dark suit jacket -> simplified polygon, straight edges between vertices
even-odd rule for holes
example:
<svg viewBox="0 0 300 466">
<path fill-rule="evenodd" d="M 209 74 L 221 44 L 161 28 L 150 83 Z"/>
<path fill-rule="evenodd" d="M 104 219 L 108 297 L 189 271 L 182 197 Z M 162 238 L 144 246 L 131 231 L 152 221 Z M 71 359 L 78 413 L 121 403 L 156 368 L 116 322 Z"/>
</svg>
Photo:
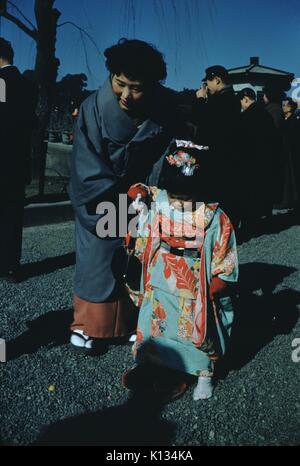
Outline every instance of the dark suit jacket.
<svg viewBox="0 0 300 466">
<path fill-rule="evenodd" d="M 282 208 L 292 208 L 300 204 L 300 142 L 299 138 L 300 132 L 300 117 L 296 113 L 282 122 L 282 129 L 284 145 L 284 159 L 283 182 L 283 189 L 282 198 L 279 207 Z"/>
<path fill-rule="evenodd" d="M 243 204 L 249 205 L 254 211 L 258 212 L 260 207 L 263 206 L 265 201 L 270 202 L 275 200 L 278 187 L 279 155 L 276 149 L 275 144 L 276 130 L 272 118 L 265 108 L 259 104 L 253 103 L 247 110 L 240 114 L 240 144 L 241 150 L 240 154 L 241 160 L 241 183 L 243 198 Z"/>
<path fill-rule="evenodd" d="M 5 102 L 0 102 L 0 160 L 1 164 L 0 177 L 0 201 L 22 199 L 24 195 L 24 187 L 30 176 L 30 165 L 31 141 L 32 133 L 35 117 L 35 108 L 37 100 L 37 90 L 34 84 L 22 76 L 18 69 L 13 66 L 0 68 L 0 79 L 5 80 L 6 94 Z"/>
<path fill-rule="evenodd" d="M 192 114 L 193 121 L 196 125 L 196 133 L 195 140 L 201 144 L 208 145 L 210 149 L 208 153 L 210 165 L 207 169 L 208 174 L 207 176 L 210 180 L 207 187 L 207 192 L 212 200 L 220 202 L 230 199 L 236 199 L 237 195 L 237 185 L 236 183 L 239 178 L 239 159 L 238 136 L 238 122 L 240 114 L 240 103 L 231 86 L 226 86 L 223 90 L 213 95 L 209 96 L 208 100 L 202 99 L 196 99 L 193 107 Z"/>
</svg>

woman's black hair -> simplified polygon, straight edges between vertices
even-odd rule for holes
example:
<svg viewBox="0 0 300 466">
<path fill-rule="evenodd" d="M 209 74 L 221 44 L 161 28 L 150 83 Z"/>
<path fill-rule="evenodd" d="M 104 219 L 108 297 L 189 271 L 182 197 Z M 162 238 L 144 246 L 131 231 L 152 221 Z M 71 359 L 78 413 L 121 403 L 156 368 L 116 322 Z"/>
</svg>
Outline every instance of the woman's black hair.
<svg viewBox="0 0 300 466">
<path fill-rule="evenodd" d="M 123 73 L 128 79 L 139 80 L 147 84 L 153 84 L 161 81 L 165 79 L 167 75 L 167 68 L 162 53 L 157 50 L 154 46 L 146 42 L 137 39 L 131 40 L 123 38 L 118 41 L 117 44 L 105 50 L 104 54 L 106 58 L 106 66 L 110 73 L 118 75 Z"/>
<path fill-rule="evenodd" d="M 13 49 L 10 42 L 1 37 L 0 38 L 0 58 L 4 59 L 10 63 L 11 64 L 13 63 L 14 53 Z"/>
</svg>

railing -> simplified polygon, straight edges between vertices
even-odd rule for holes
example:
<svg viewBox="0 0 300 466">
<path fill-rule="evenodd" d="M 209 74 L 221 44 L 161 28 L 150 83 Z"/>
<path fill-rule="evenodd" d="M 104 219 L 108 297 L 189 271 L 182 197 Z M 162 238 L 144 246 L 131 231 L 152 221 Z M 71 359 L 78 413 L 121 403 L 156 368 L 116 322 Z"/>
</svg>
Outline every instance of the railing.
<svg viewBox="0 0 300 466">
<path fill-rule="evenodd" d="M 47 167 L 45 171 L 45 175 L 46 179 L 51 176 L 48 172 L 55 173 L 56 173 L 55 178 L 56 178 L 55 183 L 55 187 L 53 190 L 53 192 L 61 194 L 65 194 L 67 193 L 67 189 L 70 178 L 67 176 L 63 175 L 56 169 Z M 58 181 L 60 186 L 61 183 L 61 188 L 59 185 L 60 190 L 57 190 L 57 183 Z M 49 190 L 49 183 L 47 183 L 47 186 Z"/>
<path fill-rule="evenodd" d="M 72 140 L 72 135 L 73 135 L 72 131 L 56 130 L 51 130 L 53 129 L 49 130 L 48 131 L 48 142 L 54 142 L 58 143 L 61 142 L 64 144 L 71 145 L 73 141 Z"/>
</svg>

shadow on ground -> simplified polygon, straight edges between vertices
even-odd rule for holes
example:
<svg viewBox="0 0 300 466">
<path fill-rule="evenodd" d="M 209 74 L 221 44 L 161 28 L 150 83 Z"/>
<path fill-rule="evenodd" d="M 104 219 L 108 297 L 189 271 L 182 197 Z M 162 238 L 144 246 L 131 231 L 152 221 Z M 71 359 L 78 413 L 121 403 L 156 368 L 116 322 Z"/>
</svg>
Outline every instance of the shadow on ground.
<svg viewBox="0 0 300 466">
<path fill-rule="evenodd" d="M 240 231 L 237 235 L 239 242 L 240 243 L 248 241 L 249 239 L 256 238 L 262 235 L 275 234 L 288 229 L 293 226 L 300 225 L 300 216 L 299 211 L 293 210 L 282 212 L 277 210 L 275 215 L 265 219 L 258 221 L 255 227 L 251 232 L 247 231 Z"/>
<path fill-rule="evenodd" d="M 63 420 L 43 429 L 35 445 L 58 445 L 73 446 L 82 445 L 124 446 L 171 445 L 175 432 L 175 424 L 161 419 L 161 413 L 163 408 L 163 404 L 161 400 L 148 392 L 139 392 L 131 395 L 127 402 L 123 405 L 105 409 L 102 411 L 90 414 L 85 414 L 75 417 Z"/>
<path fill-rule="evenodd" d="M 21 271 L 22 281 L 32 277 L 48 274 L 53 272 L 59 269 L 65 268 L 71 266 L 75 264 L 75 254 L 74 252 L 68 253 L 61 256 L 52 257 L 44 260 L 32 263 L 25 264 L 21 266 Z"/>
<path fill-rule="evenodd" d="M 16 358 L 24 354 L 30 354 L 36 352 L 41 347 L 50 344 L 57 346 L 68 343 L 70 336 L 70 325 L 73 319 L 73 309 L 68 310 L 62 310 L 50 311 L 34 320 L 27 322 L 28 330 L 14 339 L 7 342 L 6 347 L 7 359 L 8 361 Z"/>
<path fill-rule="evenodd" d="M 249 263 L 240 265 L 239 295 L 235 304 L 235 316 L 229 348 L 227 354 L 219 364 L 217 370 L 217 377 L 224 378 L 229 370 L 238 370 L 254 358 L 256 354 L 278 334 L 289 334 L 297 323 L 299 316 L 299 310 L 297 306 L 300 302 L 300 292 L 293 289 L 286 289 L 275 292 L 276 286 L 282 282 L 284 278 L 295 272 L 295 268 L 278 265 L 274 265 L 262 263 Z"/>
<path fill-rule="evenodd" d="M 61 310 L 50 311 L 34 320 L 25 322 L 28 328 L 24 333 L 11 340 L 6 342 L 6 355 L 7 361 L 15 359 L 24 354 L 33 354 L 41 348 L 50 344 L 53 347 L 63 345 L 69 343 L 70 339 L 70 327 L 73 320 L 73 309 Z M 133 345 L 128 340 L 128 336 L 118 337 L 101 339 L 96 346 L 92 356 L 98 356 L 106 353 L 109 349 L 110 345 L 116 346 L 128 344 Z M 76 348 L 70 345 L 70 348 L 76 352 Z"/>
</svg>

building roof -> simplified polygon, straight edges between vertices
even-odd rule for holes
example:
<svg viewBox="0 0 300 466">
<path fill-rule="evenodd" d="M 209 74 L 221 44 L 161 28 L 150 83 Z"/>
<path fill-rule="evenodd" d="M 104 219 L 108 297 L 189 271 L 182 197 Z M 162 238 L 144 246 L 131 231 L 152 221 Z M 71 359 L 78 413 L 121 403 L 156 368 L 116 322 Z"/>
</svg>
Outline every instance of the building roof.
<svg viewBox="0 0 300 466">
<path fill-rule="evenodd" d="M 238 74 L 244 74 L 249 75 L 253 74 L 270 75 L 279 77 L 294 78 L 294 74 L 286 71 L 280 70 L 259 64 L 259 57 L 250 57 L 250 64 L 240 67 L 228 69 L 228 73 L 231 75 Z"/>
</svg>

